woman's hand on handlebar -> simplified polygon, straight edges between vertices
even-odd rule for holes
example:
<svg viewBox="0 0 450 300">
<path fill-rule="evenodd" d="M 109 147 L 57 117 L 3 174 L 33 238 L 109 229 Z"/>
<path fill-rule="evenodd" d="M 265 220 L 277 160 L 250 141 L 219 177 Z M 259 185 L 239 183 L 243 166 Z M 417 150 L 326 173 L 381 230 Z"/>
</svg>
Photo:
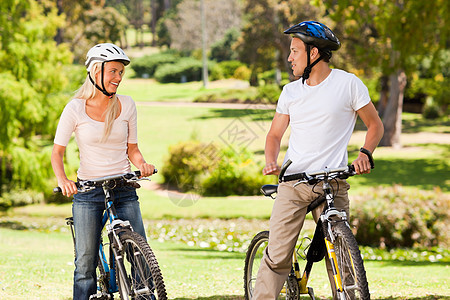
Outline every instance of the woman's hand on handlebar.
<svg viewBox="0 0 450 300">
<path fill-rule="evenodd" d="M 262 172 L 263 174 L 264 175 L 279 175 L 281 169 L 276 162 L 271 162 L 273 163 L 267 163 Z"/>
<path fill-rule="evenodd" d="M 78 191 L 75 182 L 66 178 L 67 179 L 64 179 L 58 180 L 58 186 L 60 187 L 62 195 L 69 197 L 73 195 L 78 193 Z"/>
<path fill-rule="evenodd" d="M 145 163 L 144 163 L 139 166 L 139 171 L 140 169 L 141 174 L 140 178 L 145 177 L 146 177 L 150 176 L 154 174 L 155 166 L 151 164 Z"/>
</svg>

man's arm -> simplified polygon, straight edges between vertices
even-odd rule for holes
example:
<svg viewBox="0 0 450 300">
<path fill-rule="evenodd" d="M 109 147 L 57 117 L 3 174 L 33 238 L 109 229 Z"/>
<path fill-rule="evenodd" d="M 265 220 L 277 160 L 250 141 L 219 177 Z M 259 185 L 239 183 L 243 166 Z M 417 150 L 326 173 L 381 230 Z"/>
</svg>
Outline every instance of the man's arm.
<svg viewBox="0 0 450 300">
<path fill-rule="evenodd" d="M 263 175 L 278 175 L 280 171 L 280 168 L 277 163 L 277 159 L 279 154 L 281 141 L 284 134 L 289 124 L 290 119 L 289 115 L 281 114 L 276 112 L 272 122 L 271 127 L 266 137 L 265 152 L 266 165 L 263 171 Z"/>
<path fill-rule="evenodd" d="M 357 112 L 359 116 L 366 126 L 367 127 L 367 131 L 363 148 L 373 153 L 384 133 L 384 128 L 381 120 L 372 102 L 358 110 Z M 366 173 L 370 173 L 371 168 L 368 157 L 365 153 L 360 152 L 356 160 L 352 163 L 355 167 L 355 171 L 359 174 Z"/>
</svg>

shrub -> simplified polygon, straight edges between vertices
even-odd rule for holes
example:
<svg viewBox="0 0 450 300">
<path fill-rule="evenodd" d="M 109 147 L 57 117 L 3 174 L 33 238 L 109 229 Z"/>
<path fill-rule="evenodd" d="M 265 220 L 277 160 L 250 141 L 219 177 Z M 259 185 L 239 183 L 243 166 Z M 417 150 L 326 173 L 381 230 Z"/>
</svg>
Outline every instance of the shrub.
<svg viewBox="0 0 450 300">
<path fill-rule="evenodd" d="M 165 162 L 161 173 L 164 179 L 164 182 L 183 191 L 197 190 L 200 188 L 199 181 L 199 176 L 209 170 L 214 166 L 215 162 L 214 160 L 206 159 L 208 151 L 212 146 L 196 141 L 188 141 L 186 142 L 181 142 L 169 148 L 169 155 Z"/>
<path fill-rule="evenodd" d="M 267 183 L 273 183 L 273 178 L 263 176 L 261 172 L 263 166 L 252 159 L 251 153 L 246 150 L 241 150 L 238 154 L 230 148 L 221 148 L 213 144 L 206 144 L 196 141 L 186 141 L 170 147 L 169 152 L 169 157 L 166 159 L 162 173 L 165 183 L 177 188 L 185 192 L 190 191 L 194 191 L 199 194 L 213 196 L 244 195 L 257 195 L 261 186 Z"/>
<path fill-rule="evenodd" d="M 450 214 L 449 207 L 450 197 L 439 190 L 432 192 L 416 190 L 404 190 L 400 185 L 388 188 L 381 187 L 352 199 L 351 224 L 356 227 L 356 238 L 361 245 L 392 248 L 397 247 L 416 247 L 449 246 L 449 235 L 448 237 Z M 370 199 L 366 196 L 370 194 Z"/>
<path fill-rule="evenodd" d="M 258 92 L 257 96 L 258 102 L 263 103 L 277 103 L 278 99 L 280 95 L 281 91 L 279 86 L 275 84 L 267 84 L 258 87 Z"/>
<path fill-rule="evenodd" d="M 246 65 L 241 62 L 236 60 L 232 60 L 228 61 L 223 61 L 218 63 L 217 65 L 221 68 L 223 76 L 226 78 L 230 78 L 234 76 L 236 69 L 237 69 L 242 66 L 244 66 Z"/>
<path fill-rule="evenodd" d="M 172 82 L 193 81 L 197 81 L 201 80 L 202 76 L 202 62 L 194 58 L 190 57 L 184 57 L 179 59 L 176 63 L 172 64 L 164 64 L 159 66 L 156 70 L 154 76 L 157 81 L 164 83 Z"/>
<path fill-rule="evenodd" d="M 202 182 L 202 190 L 204 195 L 212 196 L 247 195 L 258 195 L 262 185 L 272 183 L 274 179 L 269 176 L 263 176 L 261 172 L 263 166 L 253 159 L 251 153 L 244 149 L 238 153 L 230 148 L 225 148 L 220 150 L 221 157 L 218 162 L 218 166 L 213 169 L 208 176 L 206 176 Z"/>
<path fill-rule="evenodd" d="M 236 69 L 233 75 L 233 78 L 243 80 L 248 81 L 250 80 L 251 72 L 251 71 L 247 66 L 243 65 Z"/>
<path fill-rule="evenodd" d="M 38 192 L 34 190 L 12 190 L 7 192 L 2 193 L 0 199 L 0 211 L 5 211 L 12 207 L 24 206 L 36 203 L 41 203 L 44 199 L 43 192 Z"/>
<path fill-rule="evenodd" d="M 179 59 L 177 55 L 171 52 L 166 52 L 150 55 L 145 56 L 132 60 L 131 67 L 135 72 L 137 77 L 144 77 L 146 73 L 146 76 L 153 77 L 156 70 L 158 66 L 165 64 L 170 64 L 175 62 Z"/>
</svg>

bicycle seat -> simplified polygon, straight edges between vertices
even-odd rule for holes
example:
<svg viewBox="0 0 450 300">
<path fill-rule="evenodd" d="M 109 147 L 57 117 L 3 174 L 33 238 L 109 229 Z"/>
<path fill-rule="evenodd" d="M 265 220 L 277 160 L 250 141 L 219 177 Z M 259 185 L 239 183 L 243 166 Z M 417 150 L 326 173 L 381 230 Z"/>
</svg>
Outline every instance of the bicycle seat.
<svg viewBox="0 0 450 300">
<path fill-rule="evenodd" d="M 274 185 L 268 184 L 267 185 L 263 185 L 260 190 L 261 190 L 262 194 L 266 196 L 271 196 L 275 193 L 277 192 L 278 185 Z"/>
</svg>

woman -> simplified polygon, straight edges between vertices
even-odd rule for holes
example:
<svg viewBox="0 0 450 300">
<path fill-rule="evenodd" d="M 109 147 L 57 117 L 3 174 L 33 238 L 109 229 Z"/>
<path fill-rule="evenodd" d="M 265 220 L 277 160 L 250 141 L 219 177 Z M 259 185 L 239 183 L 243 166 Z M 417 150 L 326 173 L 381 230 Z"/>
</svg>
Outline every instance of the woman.
<svg viewBox="0 0 450 300">
<path fill-rule="evenodd" d="M 137 144 L 137 115 L 134 101 L 128 96 L 116 95 L 117 89 L 122 79 L 125 66 L 131 62 L 122 49 L 113 44 L 105 43 L 94 46 L 89 50 L 85 64 L 88 72 L 87 78 L 72 100 L 66 106 L 61 116 L 56 133 L 51 160 L 54 172 L 58 181 L 58 185 L 65 196 L 74 195 L 72 210 L 73 214 L 76 240 L 76 250 L 73 295 L 75 299 L 88 299 L 90 295 L 96 294 L 96 269 L 100 235 L 102 230 L 101 221 L 104 208 L 104 193 L 102 188 L 98 187 L 89 192 L 77 194 L 77 189 L 74 182 L 68 179 L 65 173 L 63 159 L 66 147 L 74 131 L 80 154 L 80 166 L 77 173 L 79 179 L 85 180 L 112 175 L 126 173 L 131 171 L 130 162 L 140 170 L 142 176 L 150 176 L 154 170 L 154 166 L 145 162 Z M 138 197 L 134 187 L 124 186 L 112 190 L 118 217 L 123 220 L 129 220 L 134 230 L 145 238 L 145 232 L 139 206 Z"/>
</svg>

